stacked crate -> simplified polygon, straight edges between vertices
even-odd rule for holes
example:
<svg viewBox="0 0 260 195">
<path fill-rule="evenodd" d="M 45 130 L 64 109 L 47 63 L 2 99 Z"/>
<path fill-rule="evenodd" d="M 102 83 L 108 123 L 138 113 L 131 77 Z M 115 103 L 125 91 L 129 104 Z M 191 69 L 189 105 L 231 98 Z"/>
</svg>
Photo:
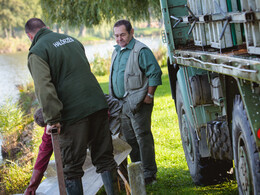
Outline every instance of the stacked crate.
<svg viewBox="0 0 260 195">
<path fill-rule="evenodd" d="M 248 49 L 248 53 L 255 54 L 260 54 L 260 22 L 258 21 L 254 21 L 252 22 L 248 22 L 244 23 L 245 34 L 247 49 Z M 241 6 L 242 11 L 246 12 L 249 11 L 259 12 L 260 10 L 260 0 L 240 0 Z"/>
<path fill-rule="evenodd" d="M 193 37 L 195 45 L 200 46 L 205 46 L 210 44 L 209 39 L 207 36 L 207 33 L 206 24 L 202 23 L 196 23 L 194 28 L 193 31 Z M 188 5 L 189 7 L 196 16 L 204 14 L 202 6 L 202 1 L 204 0 L 188 0 Z"/>
<path fill-rule="evenodd" d="M 195 45 L 202 46 L 210 45 L 211 47 L 216 48 L 222 49 L 224 48 L 233 47 L 231 32 L 229 24 L 226 29 L 223 37 L 221 41 L 220 39 L 220 35 L 222 31 L 223 27 L 224 21 L 216 21 L 214 22 L 202 23 L 198 22 L 195 26 L 193 32 L 193 36 L 195 41 Z M 188 5 L 192 11 L 196 16 L 203 15 L 219 14 L 220 12 L 219 8 L 216 5 L 214 1 L 218 2 L 217 3 L 221 8 L 224 12 L 227 12 L 227 7 L 226 0 L 188 0 Z"/>
<path fill-rule="evenodd" d="M 226 48 L 233 47 L 233 45 L 230 27 L 229 24 L 226 29 L 223 37 L 221 41 L 220 39 L 220 35 L 223 29 L 224 23 L 224 21 L 219 21 L 217 22 L 211 22 L 208 24 L 210 41 L 211 43 L 211 47 L 216 48 L 222 48 L 220 49 Z M 221 12 L 214 1 L 218 2 L 217 3 L 224 12 L 227 12 L 227 7 L 226 0 L 203 0 L 205 1 L 209 1 L 208 7 L 205 7 L 205 10 L 210 10 L 208 11 L 212 12 L 207 14 L 218 14 Z"/>
<path fill-rule="evenodd" d="M 231 30 L 234 30 L 230 33 L 232 33 L 233 45 L 241 45 L 243 44 L 242 33 L 241 23 L 232 23 L 231 25 L 231 29 L 233 24 L 233 29 Z M 227 2 L 229 2 L 231 7 L 230 10 L 231 11 L 234 13 L 238 13 L 240 12 L 241 14 L 241 10 L 238 8 L 241 7 L 240 4 L 239 0 L 227 0 Z"/>
<path fill-rule="evenodd" d="M 260 0 L 187 0 L 187 6 L 190 11 L 189 15 L 183 16 L 180 20 L 181 22 L 190 24 L 192 31 L 191 30 L 194 42 L 195 45 L 204 47 L 205 46 L 209 46 L 214 48 L 221 49 L 229 48 L 243 44 L 243 41 L 247 41 L 246 42 L 248 53 L 252 54 L 256 54 L 260 55 Z M 225 28 L 223 27 L 227 24 Z M 221 34 L 223 35 L 221 38 Z"/>
<path fill-rule="evenodd" d="M 197 18 L 198 20 L 193 30 L 193 36 L 195 45 L 200 46 L 206 46 L 208 45 L 214 48 L 222 49 L 227 48 L 233 47 L 233 46 L 242 44 L 242 38 L 241 27 L 239 23 L 233 24 L 228 24 L 224 32 L 222 39 L 219 38 L 224 28 L 224 24 L 226 21 L 224 18 L 228 15 L 227 12 L 238 12 L 238 5 L 239 1 L 233 0 L 188 0 L 187 3 L 191 10 Z M 204 17 L 208 15 L 211 16 L 213 20 L 205 21 L 198 18 Z M 216 21 L 216 17 L 220 19 Z"/>
</svg>

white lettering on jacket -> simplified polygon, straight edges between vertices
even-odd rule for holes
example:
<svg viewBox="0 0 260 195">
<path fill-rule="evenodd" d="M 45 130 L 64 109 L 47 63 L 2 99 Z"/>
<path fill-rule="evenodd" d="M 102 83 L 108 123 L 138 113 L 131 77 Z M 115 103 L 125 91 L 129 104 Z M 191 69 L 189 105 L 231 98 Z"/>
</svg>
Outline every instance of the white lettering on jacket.
<svg viewBox="0 0 260 195">
<path fill-rule="evenodd" d="M 69 43 L 74 42 L 74 39 L 70 38 L 72 37 L 68 37 L 64 39 L 60 39 L 60 40 L 53 43 L 54 47 L 56 47 L 56 48 Z"/>
</svg>

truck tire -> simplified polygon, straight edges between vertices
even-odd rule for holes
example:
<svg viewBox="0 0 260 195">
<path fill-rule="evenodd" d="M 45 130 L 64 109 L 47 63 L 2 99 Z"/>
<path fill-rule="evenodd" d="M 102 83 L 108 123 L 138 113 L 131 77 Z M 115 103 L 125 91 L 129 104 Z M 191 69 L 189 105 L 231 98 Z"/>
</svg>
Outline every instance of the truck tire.
<svg viewBox="0 0 260 195">
<path fill-rule="evenodd" d="M 224 181 L 228 175 L 227 172 L 233 166 L 232 161 L 221 160 L 217 160 L 210 158 L 202 158 L 199 152 L 199 141 L 196 135 L 195 129 L 192 127 L 190 122 L 187 117 L 180 88 L 178 82 L 176 84 L 176 105 L 181 136 L 183 148 L 184 150 L 185 156 L 189 169 L 193 182 L 197 185 L 203 186 L 208 185 L 219 183 Z"/>
<path fill-rule="evenodd" d="M 251 130 L 250 126 L 244 106 L 242 101 L 240 95 L 236 95 L 234 102 L 232 121 L 232 129 L 233 147 L 233 151 L 235 167 L 236 178 L 238 184 L 239 194 L 260 194 L 260 162 L 259 155 L 254 136 Z"/>
<path fill-rule="evenodd" d="M 211 122 L 207 124 L 207 138 L 208 144 L 210 147 L 210 149 L 211 157 L 215 159 L 224 159 L 232 161 L 233 160 L 233 156 L 232 152 L 233 152 L 231 143 L 231 139 L 229 134 L 229 130 L 227 122 L 224 117 L 223 121 L 221 117 L 219 120 L 216 120 Z"/>
</svg>

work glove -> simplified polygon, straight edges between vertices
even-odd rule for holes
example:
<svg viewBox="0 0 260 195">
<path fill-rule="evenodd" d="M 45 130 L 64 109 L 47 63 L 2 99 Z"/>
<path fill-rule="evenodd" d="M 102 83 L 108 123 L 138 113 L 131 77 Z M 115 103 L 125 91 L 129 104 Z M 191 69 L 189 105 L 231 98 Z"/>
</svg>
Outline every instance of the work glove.
<svg viewBox="0 0 260 195">
<path fill-rule="evenodd" d="M 36 193 L 36 191 L 39 185 L 40 184 L 43 177 L 43 175 L 44 173 L 38 170 L 34 169 L 32 175 L 29 186 L 27 188 L 25 192 L 24 191 L 24 195 L 35 195 Z"/>
</svg>

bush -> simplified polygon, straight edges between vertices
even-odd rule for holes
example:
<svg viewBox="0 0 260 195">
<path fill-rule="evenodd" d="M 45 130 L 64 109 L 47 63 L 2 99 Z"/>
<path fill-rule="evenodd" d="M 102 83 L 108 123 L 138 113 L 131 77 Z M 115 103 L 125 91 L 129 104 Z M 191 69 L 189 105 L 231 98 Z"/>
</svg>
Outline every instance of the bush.
<svg viewBox="0 0 260 195">
<path fill-rule="evenodd" d="M 94 61 L 89 65 L 91 65 L 91 69 L 92 73 L 98 76 L 103 76 L 109 73 L 109 69 L 111 61 L 111 59 L 109 58 L 105 59 L 100 57 L 99 53 L 94 55 Z"/>
<path fill-rule="evenodd" d="M 33 122 L 32 107 L 36 106 L 32 103 L 35 101 L 33 87 L 32 83 L 25 86 L 19 88 L 20 92 L 20 97 L 19 102 L 15 103 L 11 100 L 7 100 L 5 104 L 0 107 L 0 132 L 2 135 L 3 140 L 2 149 L 2 153 L 4 160 L 4 164 L 0 168 L 0 194 L 8 194 L 23 193 L 30 180 L 31 174 L 32 165 L 37 153 L 40 137 L 43 131 L 38 131 L 35 127 Z"/>
<path fill-rule="evenodd" d="M 12 38 L 6 39 L 0 38 L 0 53 L 14 53 L 20 51 L 25 51 L 29 49 L 30 43 L 29 39 L 25 36 L 22 37 L 24 38 Z"/>
<path fill-rule="evenodd" d="M 32 165 L 30 164 L 22 166 L 20 166 L 13 162 L 10 161 L 1 167 L 0 172 L 1 177 L 0 178 L 0 194 L 10 194 L 23 193 L 25 190 L 30 180 L 31 174 Z"/>
<path fill-rule="evenodd" d="M 19 106 L 18 108 L 18 103 L 12 103 L 12 99 L 11 101 L 10 99 L 5 102 L 7 103 L 0 107 L 0 133 L 4 134 L 7 133 L 9 134 L 17 131 L 22 128 L 22 126 L 24 118 L 23 116 L 24 114 L 21 108 Z"/>
<path fill-rule="evenodd" d="M 153 52 L 155 56 L 156 60 L 157 58 L 158 64 L 162 67 L 163 67 L 167 65 L 167 48 L 161 45 L 158 50 L 157 50 Z"/>
<path fill-rule="evenodd" d="M 31 82 L 24 85 L 18 85 L 17 87 L 19 91 L 19 106 L 21 106 L 21 108 L 25 113 L 26 114 L 34 113 L 35 110 L 39 105 L 36 98 L 34 89 L 34 85 L 33 82 Z"/>
</svg>

